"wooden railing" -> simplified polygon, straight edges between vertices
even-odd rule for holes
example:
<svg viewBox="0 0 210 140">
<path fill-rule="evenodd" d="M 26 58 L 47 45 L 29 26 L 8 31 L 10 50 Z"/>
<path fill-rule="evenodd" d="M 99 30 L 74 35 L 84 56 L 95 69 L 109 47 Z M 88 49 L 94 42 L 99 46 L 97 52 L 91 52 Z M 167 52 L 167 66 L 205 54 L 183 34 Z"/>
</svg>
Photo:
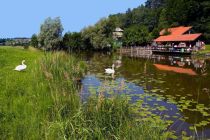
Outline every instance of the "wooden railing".
<svg viewBox="0 0 210 140">
<path fill-rule="evenodd" d="M 134 57 L 149 56 L 153 55 L 152 54 L 152 49 L 148 47 L 123 47 L 119 49 L 118 48 L 118 53 L 125 55 L 128 55 Z"/>
</svg>

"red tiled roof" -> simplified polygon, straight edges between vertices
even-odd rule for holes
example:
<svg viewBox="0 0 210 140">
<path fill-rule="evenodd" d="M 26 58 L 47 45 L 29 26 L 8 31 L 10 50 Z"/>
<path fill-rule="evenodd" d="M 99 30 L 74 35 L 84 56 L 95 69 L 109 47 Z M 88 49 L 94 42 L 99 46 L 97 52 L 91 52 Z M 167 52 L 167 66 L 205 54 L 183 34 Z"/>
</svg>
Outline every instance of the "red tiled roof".
<svg viewBox="0 0 210 140">
<path fill-rule="evenodd" d="M 178 41 L 194 41 L 195 40 L 203 34 L 199 33 L 196 33 L 198 34 L 192 34 L 178 35 L 171 35 L 161 36 L 154 40 L 156 42 L 166 42 L 175 41 L 173 42 Z"/>
<path fill-rule="evenodd" d="M 193 41 L 195 40 L 203 34 L 198 33 L 196 34 L 183 34 L 185 33 L 191 29 L 193 27 L 191 26 L 187 27 L 181 26 L 180 27 L 168 28 L 167 30 L 170 32 L 170 34 L 169 35 L 165 35 L 164 37 L 164 31 L 165 33 L 166 29 L 164 29 L 160 32 L 160 35 L 162 35 L 153 41 L 157 42 L 170 42 L 175 41 L 173 42 L 178 41 Z"/>
<path fill-rule="evenodd" d="M 183 34 L 192 28 L 192 26 L 187 27 L 181 26 L 179 27 L 177 27 L 165 29 L 161 30 L 160 33 L 161 36 L 164 35 L 165 32 L 168 31 L 170 32 L 170 35 L 182 35 Z"/>
</svg>

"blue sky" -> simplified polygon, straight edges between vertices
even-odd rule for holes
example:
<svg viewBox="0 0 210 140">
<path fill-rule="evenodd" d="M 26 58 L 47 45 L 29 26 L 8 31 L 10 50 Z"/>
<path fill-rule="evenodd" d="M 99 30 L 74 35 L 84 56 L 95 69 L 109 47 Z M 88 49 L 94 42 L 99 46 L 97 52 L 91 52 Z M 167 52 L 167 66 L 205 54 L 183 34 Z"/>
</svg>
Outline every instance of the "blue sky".
<svg viewBox="0 0 210 140">
<path fill-rule="evenodd" d="M 89 25 L 95 24 L 98 20 L 111 14 L 119 13 L 124 12 L 129 8 L 133 8 L 137 7 L 142 4 L 144 4 L 146 0 L 1 0 L 0 5 L 0 38 L 15 37 L 30 37 L 34 33 L 38 33 L 40 26 L 47 17 L 51 17 L 53 18 L 59 16 L 61 19 L 64 28 L 64 32 L 71 31 L 79 31 L 85 27 Z"/>
</svg>

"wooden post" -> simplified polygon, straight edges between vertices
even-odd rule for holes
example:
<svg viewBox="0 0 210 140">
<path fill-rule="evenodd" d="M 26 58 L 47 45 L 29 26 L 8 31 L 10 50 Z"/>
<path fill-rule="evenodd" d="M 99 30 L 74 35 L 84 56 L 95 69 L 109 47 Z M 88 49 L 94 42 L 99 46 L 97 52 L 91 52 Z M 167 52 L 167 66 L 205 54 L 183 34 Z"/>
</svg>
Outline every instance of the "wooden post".
<svg viewBox="0 0 210 140">
<path fill-rule="evenodd" d="M 137 50 L 137 56 L 139 56 L 139 47 Z"/>
</svg>

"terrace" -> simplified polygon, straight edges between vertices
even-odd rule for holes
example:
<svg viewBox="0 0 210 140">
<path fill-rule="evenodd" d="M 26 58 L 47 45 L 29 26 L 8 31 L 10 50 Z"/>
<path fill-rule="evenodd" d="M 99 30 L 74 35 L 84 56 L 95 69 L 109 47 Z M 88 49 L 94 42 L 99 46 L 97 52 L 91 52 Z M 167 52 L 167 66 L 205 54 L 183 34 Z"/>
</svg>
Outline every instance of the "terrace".
<svg viewBox="0 0 210 140">
<path fill-rule="evenodd" d="M 174 53 L 191 54 L 192 52 L 196 52 L 196 51 L 205 49 L 205 45 L 203 41 L 200 40 L 202 35 L 203 34 L 199 33 L 191 34 L 191 29 L 192 29 L 191 25 L 190 27 L 179 26 L 181 27 L 176 27 L 172 28 L 164 29 L 161 31 L 160 32 L 160 36 L 154 40 L 152 47 L 153 51 L 153 53 Z"/>
</svg>

